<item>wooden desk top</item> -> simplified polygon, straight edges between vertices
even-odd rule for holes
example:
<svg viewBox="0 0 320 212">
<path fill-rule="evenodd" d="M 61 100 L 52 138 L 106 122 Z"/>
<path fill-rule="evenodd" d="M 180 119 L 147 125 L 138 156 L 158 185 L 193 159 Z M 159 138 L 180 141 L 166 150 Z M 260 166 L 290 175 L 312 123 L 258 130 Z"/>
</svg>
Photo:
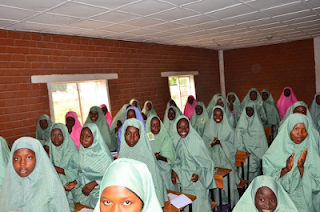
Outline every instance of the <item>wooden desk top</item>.
<svg viewBox="0 0 320 212">
<path fill-rule="evenodd" d="M 79 212 L 81 209 L 85 208 L 89 208 L 89 207 L 82 205 L 78 203 L 76 203 L 75 206 L 75 212 Z"/>
<path fill-rule="evenodd" d="M 217 171 L 215 172 L 214 176 L 216 183 L 217 188 L 222 189 L 223 189 L 223 177 L 230 173 L 233 170 L 229 169 L 221 168 L 216 167 Z"/>
<path fill-rule="evenodd" d="M 172 193 L 178 195 L 184 194 L 185 195 L 193 201 L 196 199 L 196 196 L 184 193 L 174 191 L 168 190 L 167 189 L 167 193 Z"/>
<path fill-rule="evenodd" d="M 241 167 L 241 163 L 244 163 L 245 161 L 251 154 L 243 151 L 237 151 L 236 156 L 236 165 L 237 167 Z"/>
</svg>

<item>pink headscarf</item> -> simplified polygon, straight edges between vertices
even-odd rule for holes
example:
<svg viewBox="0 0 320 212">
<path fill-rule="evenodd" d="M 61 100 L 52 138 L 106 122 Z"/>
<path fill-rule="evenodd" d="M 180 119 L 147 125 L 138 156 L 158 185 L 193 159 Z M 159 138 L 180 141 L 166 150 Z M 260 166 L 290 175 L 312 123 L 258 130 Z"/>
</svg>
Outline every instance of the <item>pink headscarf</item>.
<svg viewBox="0 0 320 212">
<path fill-rule="evenodd" d="M 113 119 L 112 121 L 112 117 L 109 111 L 109 109 L 105 116 L 106 120 L 108 123 L 109 127 L 111 127 Z M 108 107 L 104 104 L 102 104 L 101 103 L 100 108 L 106 107 L 106 108 Z"/>
<path fill-rule="evenodd" d="M 277 103 L 278 111 L 279 109 L 280 120 L 282 120 L 285 115 L 288 108 L 291 107 L 294 103 L 298 101 L 291 87 L 285 87 Z M 284 94 L 284 91 L 287 89 L 288 89 L 290 90 L 290 94 L 287 98 Z"/>
<path fill-rule="evenodd" d="M 68 111 L 65 117 L 66 120 L 68 117 L 72 117 L 75 121 L 75 123 L 73 127 L 72 126 L 72 131 L 70 135 L 78 149 L 80 149 L 80 136 L 82 128 L 81 124 L 78 119 L 78 117 L 76 113 L 72 111 Z"/>
<path fill-rule="evenodd" d="M 187 100 L 184 111 L 184 115 L 188 117 L 190 120 L 194 112 L 196 103 L 197 103 L 197 100 L 191 95 L 189 95 L 188 98 L 189 100 L 189 97 L 192 97 L 193 99 L 194 100 L 192 105 L 190 104 L 189 104 L 188 100 Z"/>
</svg>

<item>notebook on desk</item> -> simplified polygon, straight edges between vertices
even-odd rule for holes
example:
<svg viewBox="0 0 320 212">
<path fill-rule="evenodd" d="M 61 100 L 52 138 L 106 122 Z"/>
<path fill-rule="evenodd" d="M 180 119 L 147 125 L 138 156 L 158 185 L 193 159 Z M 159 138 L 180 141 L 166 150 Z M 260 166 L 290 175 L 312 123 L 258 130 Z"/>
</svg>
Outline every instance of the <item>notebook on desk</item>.
<svg viewBox="0 0 320 212">
<path fill-rule="evenodd" d="M 177 208 L 182 208 L 192 203 L 192 200 L 185 195 L 184 194 L 176 195 L 172 193 L 168 193 L 168 195 L 170 198 L 170 200 L 171 204 Z"/>
</svg>

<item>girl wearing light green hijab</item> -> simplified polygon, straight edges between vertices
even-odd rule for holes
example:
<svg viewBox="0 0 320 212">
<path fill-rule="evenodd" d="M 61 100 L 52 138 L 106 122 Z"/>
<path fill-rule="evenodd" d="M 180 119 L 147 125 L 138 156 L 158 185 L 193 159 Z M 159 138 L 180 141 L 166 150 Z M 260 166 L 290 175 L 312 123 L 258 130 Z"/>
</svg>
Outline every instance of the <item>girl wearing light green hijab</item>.
<svg viewBox="0 0 320 212">
<path fill-rule="evenodd" d="M 191 124 L 193 128 L 197 131 L 200 136 L 201 138 L 203 134 L 203 133 L 207 123 L 208 123 L 209 119 L 208 114 L 206 110 L 205 106 L 203 102 L 197 102 L 195 106 L 195 111 L 193 114 L 191 118 Z"/>
<path fill-rule="evenodd" d="M 141 109 L 139 101 L 137 99 L 133 98 L 134 99 L 131 99 L 129 104 L 132 106 L 133 106 L 139 109 L 140 113 L 141 111 Z"/>
<path fill-rule="evenodd" d="M 102 178 L 104 173 L 107 168 L 112 162 L 114 160 L 108 148 L 103 139 L 99 129 L 96 125 L 92 123 L 84 124 L 81 134 L 80 138 L 81 144 L 79 154 L 80 152 L 79 167 L 79 173 L 77 179 L 73 181 L 66 184 L 65 189 L 72 192 L 74 198 L 74 202 L 78 203 L 94 208 L 98 200 L 98 196 Z"/>
<path fill-rule="evenodd" d="M 8 163 L 10 152 L 8 145 L 6 141 L 3 137 L 0 136 L 0 189 L 2 184 L 2 183 L 5 173 L 6 168 Z"/>
<path fill-rule="evenodd" d="M 89 123 L 93 123 L 97 125 L 103 138 L 107 145 L 109 150 L 112 151 L 116 151 L 117 143 L 116 144 L 112 138 L 109 126 L 104 116 L 104 114 L 101 108 L 97 106 L 92 106 L 94 107 L 91 107 L 86 121 L 85 124 Z"/>
<path fill-rule="evenodd" d="M 297 207 L 298 211 L 305 212 L 316 212 L 320 211 L 320 168 L 318 164 L 320 160 L 317 138 L 318 134 L 315 134 L 312 128 L 312 120 L 306 116 L 301 114 L 291 114 L 283 124 L 277 136 L 263 158 L 263 173 L 273 177 L 280 183 L 287 192 Z"/>
<path fill-rule="evenodd" d="M 269 176 L 259 176 L 254 179 L 245 192 L 233 210 L 233 212 L 261 212 L 265 211 L 276 212 L 298 212 L 298 211 L 294 204 L 289 196 L 279 183 L 273 178 Z M 273 198 L 268 195 L 260 193 L 261 189 L 265 189 L 265 186 L 271 190 L 271 195 L 274 194 Z M 268 205 L 267 203 L 268 200 Z"/>
<path fill-rule="evenodd" d="M 212 98 L 207 107 L 208 116 L 211 117 L 213 109 L 216 105 L 216 103 L 219 97 L 223 95 L 220 93 L 216 93 Z"/>
<path fill-rule="evenodd" d="M 154 109 L 153 105 L 151 101 L 146 101 L 144 104 L 144 106 L 142 110 L 142 113 L 145 114 L 146 118 L 147 118 L 152 115 L 156 115 L 157 117 L 157 114 L 155 110 Z"/>
<path fill-rule="evenodd" d="M 239 99 L 235 92 L 230 92 L 227 94 L 227 98 L 228 106 L 234 117 L 236 122 L 237 123 L 240 117 L 241 113 L 241 106 L 240 106 L 241 104 Z"/>
<path fill-rule="evenodd" d="M 320 92 L 318 92 L 314 97 L 312 104 L 310 108 L 310 113 L 312 118 L 315 124 L 316 123 L 317 125 L 317 129 L 320 129 L 320 127 L 318 123 L 319 123 L 320 119 Z"/>
<path fill-rule="evenodd" d="M 180 184 L 183 193 L 194 195 L 198 198 L 192 202 L 192 210 L 199 212 L 211 212 L 211 199 L 209 196 L 209 190 L 217 187 L 214 180 L 214 164 L 210 157 L 207 149 L 202 139 L 196 131 L 192 127 L 187 117 L 182 115 L 177 118 L 174 125 L 176 130 L 173 138 L 173 142 L 176 152 L 177 157 L 172 168 L 173 170 L 171 175 L 173 184 Z"/>
<path fill-rule="evenodd" d="M 176 107 L 179 111 L 179 116 L 183 114 L 182 113 L 181 111 L 174 100 L 172 99 L 170 99 L 167 104 L 166 107 L 166 111 L 168 107 L 172 106 Z"/>
<path fill-rule="evenodd" d="M 171 179 L 171 164 L 174 163 L 176 156 L 172 141 L 166 129 L 161 121 L 158 116 L 152 115 L 147 119 L 146 126 L 146 130 L 147 136 L 151 146 L 152 150 L 155 155 L 159 165 L 161 175 L 167 189 L 171 190 L 176 191 L 178 190 L 176 186 L 172 184 Z"/>
<path fill-rule="evenodd" d="M 268 124 L 263 127 L 265 127 L 272 128 L 273 132 L 273 136 L 276 137 L 278 130 L 280 122 L 280 117 L 277 106 L 269 90 L 265 89 L 262 91 L 263 106 L 267 116 L 268 122 Z"/>
<path fill-rule="evenodd" d="M 33 211 L 50 212 L 68 212 L 70 211 L 67 199 L 63 187 L 59 178 L 40 142 L 34 138 L 28 137 L 23 137 L 16 140 L 13 145 L 5 175 L 1 189 L 0 196 L 0 205 L 1 211 L 7 212 L 12 211 L 24 211 L 29 212 Z M 18 161 L 26 161 L 23 163 Z"/>
<path fill-rule="evenodd" d="M 172 140 L 173 138 L 174 133 L 175 135 L 176 128 L 174 127 L 174 123 L 176 119 L 179 115 L 181 111 L 176 107 L 172 106 L 171 106 L 166 109 L 163 123 L 168 132 L 168 133 Z"/>
<path fill-rule="evenodd" d="M 222 96 L 219 96 L 217 99 L 216 106 L 218 105 L 224 108 L 225 113 L 224 114 L 225 117 L 228 121 L 231 126 L 235 128 L 236 126 L 236 122 L 233 115 L 228 106 L 227 103 L 226 99 Z M 211 113 L 210 118 L 212 115 Z"/>
<path fill-rule="evenodd" d="M 119 158 L 128 158 L 140 161 L 146 164 L 152 176 L 157 197 L 161 207 L 164 207 L 164 203 L 169 200 L 168 199 L 166 188 L 160 173 L 160 168 L 158 163 L 153 152 L 142 122 L 136 119 L 129 119 L 124 122 L 123 130 L 121 136 L 121 148 L 119 154 Z M 130 128 L 136 130 L 135 135 L 140 137 L 136 137 L 135 144 L 130 146 L 128 144 L 129 142 L 126 136 L 129 132 Z"/>
<path fill-rule="evenodd" d="M 115 161 L 109 166 L 104 175 L 100 189 L 99 196 L 99 200 L 96 205 L 94 212 L 103 212 L 105 205 L 102 197 L 110 197 L 115 198 L 115 196 L 121 195 L 113 193 L 111 195 L 107 193 L 107 188 L 114 187 L 124 187 L 136 196 L 140 198 L 143 203 L 143 208 L 139 211 L 144 212 L 161 212 L 162 210 L 158 201 L 155 191 L 151 174 L 147 167 L 145 163 L 131 159 L 125 158 L 120 158 Z M 130 207 L 132 204 L 130 205 L 126 207 Z"/>
<path fill-rule="evenodd" d="M 238 150 L 247 152 L 251 154 L 249 158 L 250 162 L 249 173 L 249 184 L 256 176 L 260 175 L 262 157 L 268 149 L 268 145 L 263 125 L 260 117 L 257 113 L 257 104 L 253 102 L 249 102 L 243 110 L 236 129 L 236 134 L 237 144 Z M 245 169 L 245 176 L 247 180 L 247 174 L 247 170 L 248 168 L 246 160 Z"/>
<path fill-rule="evenodd" d="M 49 146 L 50 142 L 50 136 L 51 128 L 53 124 L 53 123 L 48 115 L 44 114 L 38 118 L 38 119 L 36 131 L 36 139 L 40 141 L 43 146 Z"/>
<path fill-rule="evenodd" d="M 237 186 L 240 182 L 240 181 L 235 163 L 235 157 L 237 150 L 234 144 L 235 140 L 235 131 L 234 129 L 225 118 L 224 113 L 224 108 L 216 105 L 213 109 L 213 113 L 211 117 L 206 126 L 203 136 L 203 140 L 207 146 L 209 150 L 212 159 L 216 167 L 231 169 L 233 170 L 229 174 L 230 178 L 231 204 L 232 209 L 239 199 L 239 195 L 238 193 Z M 223 199 L 222 204 L 228 204 L 228 190 L 225 185 L 222 195 Z M 227 178 L 223 178 L 224 182 L 227 186 Z M 218 197 L 218 193 L 216 189 L 214 197 Z"/>
<path fill-rule="evenodd" d="M 55 168 L 62 183 L 64 185 L 75 180 L 78 176 L 79 162 L 79 152 L 69 133 L 67 127 L 61 123 L 57 123 L 52 126 L 51 134 L 50 151 L 50 158 L 51 162 Z M 70 211 L 74 211 L 74 207 L 73 197 L 71 192 L 66 192 L 66 196 L 67 196 L 70 207 Z"/>
</svg>

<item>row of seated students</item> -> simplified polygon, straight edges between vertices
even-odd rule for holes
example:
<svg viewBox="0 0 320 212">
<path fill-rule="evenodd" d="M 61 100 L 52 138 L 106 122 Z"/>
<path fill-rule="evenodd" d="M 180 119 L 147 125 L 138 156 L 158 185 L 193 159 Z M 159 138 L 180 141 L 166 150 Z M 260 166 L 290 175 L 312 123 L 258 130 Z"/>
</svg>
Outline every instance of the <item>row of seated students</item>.
<svg viewBox="0 0 320 212">
<path fill-rule="evenodd" d="M 208 190 L 216 188 L 214 178 L 214 167 L 231 168 L 231 209 L 235 206 L 234 211 L 244 211 L 242 205 L 253 201 L 253 211 L 320 211 L 320 172 L 314 162 L 319 160 L 319 136 L 316 126 L 316 121 L 312 119 L 305 103 L 297 102 L 289 108 L 283 120 L 276 125 L 271 124 L 266 107 L 268 99 L 273 98 L 270 93 L 262 101 L 257 89 L 251 89 L 240 105 L 235 93 L 228 93 L 228 102 L 219 94 L 215 95 L 206 109 L 203 104 L 190 97 L 183 115 L 172 99 L 168 102 L 163 123 L 157 115 L 150 101 L 146 102 L 141 114 L 138 100 L 134 99 L 122 107 L 111 123 L 106 106 L 92 107 L 85 124 L 82 128 L 74 111 L 66 113 L 66 125 L 59 123 L 53 124 L 45 114 L 38 119 L 37 140 L 30 138 L 21 138 L 14 142 L 10 157 L 9 150 L 2 150 L 1 154 L 9 160 L 2 184 L 0 197 L 0 206 L 11 211 L 28 208 L 32 211 L 55 211 L 74 211 L 74 203 L 80 203 L 95 209 L 95 211 L 104 211 L 114 203 L 107 191 L 108 185 L 122 185 L 120 181 L 128 181 L 125 187 L 143 202 L 143 209 L 138 211 L 158 211 L 168 199 L 166 189 L 177 191 L 198 196 L 193 203 L 193 211 L 211 211 L 211 202 Z M 118 150 L 118 158 L 126 158 L 135 159 L 127 164 L 141 162 L 146 165 L 152 177 L 154 195 L 157 201 L 153 202 L 154 210 L 147 210 L 145 192 L 151 190 L 146 188 L 136 191 L 130 187 L 137 180 L 119 176 L 119 182 L 107 173 L 113 161 L 110 151 Z M 239 196 L 236 188 L 240 179 L 235 163 L 235 155 L 238 150 L 251 153 L 249 171 L 249 181 L 250 185 L 251 195 L 247 191 L 238 204 Z M 35 181 L 22 190 L 37 192 L 38 197 L 48 196 L 52 203 L 42 202 L 29 203 L 25 197 L 24 192 L 20 192 L 22 200 L 18 198 L 9 199 L 16 194 L 15 189 L 22 189 L 13 185 L 29 183 L 31 179 Z M 278 201 L 278 205 L 268 209 L 257 196 L 269 193 L 261 187 L 269 187 L 273 198 L 267 200 Z M 264 131 L 265 125 L 280 131 L 269 149 Z M 48 150 L 50 159 L 44 157 L 42 162 L 38 162 L 44 152 L 39 142 Z M 33 166 L 28 167 L 22 164 L 24 153 L 27 160 L 34 160 Z M 263 174 L 274 177 L 252 180 L 261 174 L 261 164 L 263 160 Z M 227 191 L 224 187 L 222 204 L 227 204 Z M 282 96 L 289 99 L 293 92 L 287 95 L 285 88 Z M 279 113 L 273 101 L 271 111 Z M 318 105 L 317 94 L 311 108 Z M 58 176 L 61 186 L 56 186 L 57 182 L 53 179 Z M 69 209 L 62 208 L 66 202 Z M 48 194 L 57 195 L 50 199 Z M 58 190 L 63 186 L 65 191 Z M 131 200 L 124 204 L 132 204 Z M 302 110 L 295 109 L 302 106 Z M 288 199 L 293 201 L 283 202 Z M 239 105 L 240 111 L 236 111 Z M 6 197 L 1 196 L 4 192 Z"/>
</svg>

